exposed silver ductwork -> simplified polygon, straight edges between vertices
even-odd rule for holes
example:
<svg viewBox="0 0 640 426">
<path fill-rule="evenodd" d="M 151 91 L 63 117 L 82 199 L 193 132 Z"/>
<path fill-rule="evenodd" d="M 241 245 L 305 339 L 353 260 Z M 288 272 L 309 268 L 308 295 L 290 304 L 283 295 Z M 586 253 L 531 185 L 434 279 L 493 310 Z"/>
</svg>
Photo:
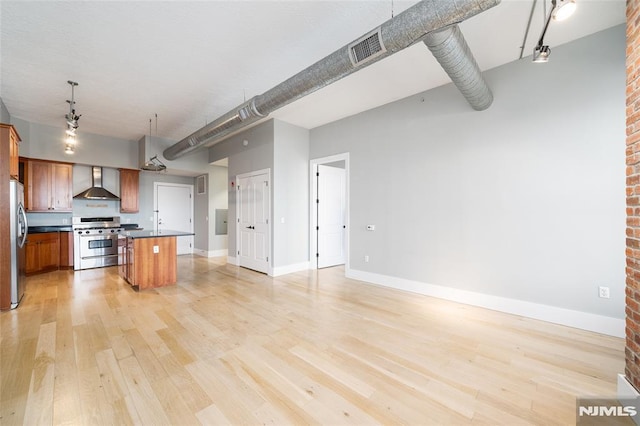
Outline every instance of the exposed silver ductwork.
<svg viewBox="0 0 640 426">
<path fill-rule="evenodd" d="M 471 106 L 476 110 L 483 110 L 489 107 L 493 100 L 493 95 L 482 75 L 481 71 L 466 42 L 457 24 L 439 31 L 430 33 L 425 36 L 423 41 Z"/>
<path fill-rule="evenodd" d="M 453 1 L 431 0 L 423 0 L 351 43 L 343 47 L 266 92 L 253 98 L 237 107 L 163 151 L 163 156 L 169 160 L 174 160 L 202 146 L 209 146 L 231 133 L 257 121 L 284 106 L 324 87 L 360 69 L 416 43 L 424 39 L 425 35 L 445 28 L 463 21 L 498 4 L 501 0 L 459 0 Z"/>
</svg>

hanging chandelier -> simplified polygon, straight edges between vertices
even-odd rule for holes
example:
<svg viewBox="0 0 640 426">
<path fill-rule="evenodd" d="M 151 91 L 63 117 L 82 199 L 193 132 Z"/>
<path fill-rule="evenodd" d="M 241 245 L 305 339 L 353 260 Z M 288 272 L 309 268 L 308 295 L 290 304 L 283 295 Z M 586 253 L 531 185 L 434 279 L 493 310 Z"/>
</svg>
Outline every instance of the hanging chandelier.
<svg viewBox="0 0 640 426">
<path fill-rule="evenodd" d="M 72 154 L 75 152 L 76 138 L 76 133 L 78 126 L 78 121 L 81 115 L 77 115 L 75 110 L 74 89 L 76 85 L 77 87 L 79 83 L 69 80 L 67 82 L 71 87 L 71 100 L 67 100 L 66 102 L 69 103 L 69 113 L 65 115 L 67 127 L 66 131 L 65 146 L 65 154 Z"/>
</svg>

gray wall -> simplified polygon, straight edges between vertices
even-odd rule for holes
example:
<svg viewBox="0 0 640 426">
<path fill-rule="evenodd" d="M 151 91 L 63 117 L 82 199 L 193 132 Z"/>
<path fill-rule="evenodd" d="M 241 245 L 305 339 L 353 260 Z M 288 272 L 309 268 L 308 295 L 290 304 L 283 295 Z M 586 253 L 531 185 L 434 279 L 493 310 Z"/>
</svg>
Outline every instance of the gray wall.
<svg viewBox="0 0 640 426">
<path fill-rule="evenodd" d="M 137 167 L 142 167 L 142 165 L 152 157 L 155 156 L 167 167 L 166 171 L 170 174 L 189 176 L 196 176 L 208 172 L 209 165 L 207 161 L 207 156 L 202 152 L 196 152 L 188 154 L 175 160 L 167 160 L 162 154 L 164 150 L 176 142 L 169 139 L 152 136 L 144 136 L 138 142 L 138 163 Z"/>
<path fill-rule="evenodd" d="M 209 161 L 213 162 L 225 158 L 229 159 L 228 175 L 229 179 L 228 206 L 229 228 L 228 238 L 229 256 L 237 257 L 235 220 L 236 216 L 236 192 L 235 185 L 231 185 L 237 175 L 267 168 L 271 169 L 271 211 L 272 223 L 271 248 L 273 268 L 284 267 L 305 263 L 309 260 L 308 253 L 308 233 L 309 143 L 309 131 L 278 120 L 269 120 L 209 148 Z"/>
<path fill-rule="evenodd" d="M 117 168 L 138 169 L 138 142 L 115 138 L 83 132 L 79 128 L 77 150 L 72 156 L 64 154 L 63 130 L 59 128 L 31 122 L 12 117 L 12 122 L 16 127 L 22 139 L 19 155 L 31 158 L 70 162 L 74 163 L 74 172 L 73 193 L 77 194 L 91 185 L 91 165 L 103 166 L 103 186 L 115 194 L 119 196 L 119 176 Z M 164 173 L 141 171 L 140 176 L 139 200 L 140 212 L 136 214 L 120 214 L 118 201 L 94 201 L 74 200 L 73 213 L 41 213 L 29 213 L 30 225 L 64 224 L 69 223 L 71 215 L 102 215 L 106 216 L 119 215 L 123 223 L 137 223 L 141 226 L 148 229 L 153 227 L 153 192 L 154 182 L 165 182 L 195 185 L 193 176 L 200 170 L 208 170 L 206 159 L 202 155 L 183 157 L 178 164 L 184 168 L 187 161 L 192 161 L 191 176 L 177 176 Z M 201 229 L 201 224 L 206 224 L 207 206 L 202 211 L 194 210 L 194 229 Z M 170 141 L 159 138 L 150 138 L 150 146 L 159 149 L 164 145 L 168 145 Z M 172 166 L 172 162 L 167 162 L 168 167 Z"/>
<path fill-rule="evenodd" d="M 195 190 L 195 183 L 194 178 L 186 176 L 180 176 L 170 175 L 163 172 L 159 172 L 141 171 L 140 176 L 140 212 L 135 215 L 128 215 L 122 214 L 120 219 L 125 220 L 130 218 L 132 223 L 135 219 L 138 224 L 147 229 L 153 228 L 154 222 L 152 218 L 154 217 L 153 205 L 154 195 L 154 182 L 176 183 L 178 184 L 193 185 Z M 199 221 L 205 221 L 202 212 L 196 211 L 194 203 L 194 231 Z"/>
<path fill-rule="evenodd" d="M 131 214 L 119 213 L 120 206 L 119 201 L 105 200 L 73 200 L 73 213 L 28 213 L 29 225 L 58 225 L 71 223 L 71 216 L 120 216 L 122 223 L 135 223 L 146 229 L 152 229 L 154 225 L 153 198 L 154 182 L 164 182 L 194 185 L 194 179 L 190 177 L 176 176 L 161 173 L 141 171 L 140 175 L 139 198 L 139 213 Z M 73 193 L 76 194 L 91 186 L 91 166 L 75 164 L 73 168 Z M 103 186 L 116 195 L 120 194 L 119 172 L 116 168 L 103 167 Z M 197 225 L 200 214 L 196 211 L 193 215 Z"/>
<path fill-rule="evenodd" d="M 350 152 L 350 268 L 354 270 L 615 317 L 624 318 L 625 152 L 625 28 L 620 26 L 554 49 L 549 64 L 533 64 L 528 58 L 484 72 L 496 99 L 488 111 L 473 112 L 452 84 L 311 130 L 310 159 L 346 152 Z M 603 285 L 611 287 L 611 299 L 599 299 L 597 288 Z M 365 231 L 366 224 L 376 224 L 375 232 Z"/>
<path fill-rule="evenodd" d="M 137 144 L 133 141 L 82 132 L 81 127 L 78 132 L 76 150 L 73 155 L 64 154 L 64 129 L 26 121 L 12 116 L 12 122 L 17 128 L 22 140 L 20 147 L 20 155 L 25 157 L 58 161 L 74 162 L 79 164 L 94 165 L 116 168 L 127 168 L 134 169 L 138 168 Z"/>
<path fill-rule="evenodd" d="M 194 215 L 203 216 L 202 220 L 195 220 L 194 227 L 195 236 L 194 237 L 194 249 L 206 252 L 209 252 L 209 237 L 210 217 L 208 212 L 209 210 L 209 189 L 208 184 L 206 194 L 198 194 L 195 178 L 192 184 L 194 188 L 193 194 L 194 200 Z M 205 179 L 209 180 L 209 174 L 205 174 Z"/>
<path fill-rule="evenodd" d="M 216 209 L 228 209 L 228 167 L 210 166 L 208 186 L 209 196 L 209 250 L 216 252 L 223 250 L 227 250 L 228 246 L 228 235 L 216 235 L 215 232 Z M 231 216 L 228 216 L 229 224 L 231 221 Z"/>
<path fill-rule="evenodd" d="M 213 162 L 228 157 L 228 179 L 226 187 L 228 191 L 228 216 L 229 220 L 228 237 L 228 248 L 229 256 L 237 257 L 235 220 L 236 216 L 236 191 L 235 180 L 237 175 L 250 172 L 269 168 L 273 171 L 274 164 L 273 160 L 274 128 L 273 120 L 269 120 L 232 137 L 209 148 L 209 161 Z M 273 190 L 271 194 L 273 207 Z M 247 141 L 247 146 L 244 145 L 243 141 Z"/>
<path fill-rule="evenodd" d="M 4 123 L 7 124 L 11 122 L 11 117 L 4 103 L 0 97 L 0 123 Z"/>
<path fill-rule="evenodd" d="M 273 184 L 273 235 L 273 266 L 278 267 L 299 264 L 309 260 L 309 154 L 309 131 L 278 120 L 274 120 L 274 155 Z"/>
</svg>

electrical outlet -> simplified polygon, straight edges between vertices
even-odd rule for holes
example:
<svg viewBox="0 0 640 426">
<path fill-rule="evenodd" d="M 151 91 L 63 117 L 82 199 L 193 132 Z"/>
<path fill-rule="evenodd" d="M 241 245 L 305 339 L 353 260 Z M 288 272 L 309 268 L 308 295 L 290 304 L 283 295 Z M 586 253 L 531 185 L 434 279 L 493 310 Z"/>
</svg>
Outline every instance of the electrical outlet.
<svg viewBox="0 0 640 426">
<path fill-rule="evenodd" d="M 367 255 L 365 255 L 364 258 L 365 263 L 368 263 L 369 261 L 369 256 Z"/>
<path fill-rule="evenodd" d="M 67 223 L 68 225 L 68 219 L 64 218 L 62 220 L 62 224 L 66 225 Z"/>
<path fill-rule="evenodd" d="M 609 287 L 601 286 L 599 288 L 599 297 L 602 298 L 610 298 L 610 291 Z"/>
<path fill-rule="evenodd" d="M 154 254 L 158 254 L 159 252 L 159 247 L 158 245 L 154 245 L 153 248 L 153 252 Z"/>
</svg>

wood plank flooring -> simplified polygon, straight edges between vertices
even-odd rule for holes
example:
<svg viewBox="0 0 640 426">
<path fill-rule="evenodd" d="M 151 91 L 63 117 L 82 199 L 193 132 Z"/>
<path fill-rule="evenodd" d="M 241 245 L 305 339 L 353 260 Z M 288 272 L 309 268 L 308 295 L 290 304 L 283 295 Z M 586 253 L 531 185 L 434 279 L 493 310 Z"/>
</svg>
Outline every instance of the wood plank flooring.
<svg viewBox="0 0 640 426">
<path fill-rule="evenodd" d="M 82 271 L 58 271 L 28 278 L 25 298 L 17 310 L 0 313 L 0 425 L 99 424 L 189 425 L 194 424 L 274 425 L 295 424 L 367 425 L 372 424 L 457 424 L 554 425 L 575 424 L 575 401 L 578 396 L 616 397 L 616 375 L 624 370 L 624 340 L 345 279 L 343 268 L 307 271 L 274 278 L 226 264 L 223 258 L 179 257 L 178 286 L 136 292 L 118 276 L 116 267 Z"/>
</svg>

